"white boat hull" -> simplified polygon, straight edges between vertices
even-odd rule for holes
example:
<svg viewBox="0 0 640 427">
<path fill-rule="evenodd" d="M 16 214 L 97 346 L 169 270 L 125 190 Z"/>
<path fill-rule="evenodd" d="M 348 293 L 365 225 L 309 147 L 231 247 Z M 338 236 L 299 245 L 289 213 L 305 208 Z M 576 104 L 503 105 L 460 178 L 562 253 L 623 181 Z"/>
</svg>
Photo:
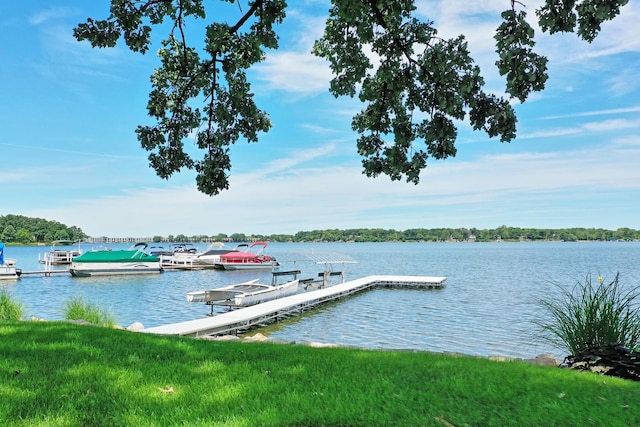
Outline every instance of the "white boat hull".
<svg viewBox="0 0 640 427">
<path fill-rule="evenodd" d="M 294 294 L 298 292 L 298 279 L 284 284 L 275 286 L 269 286 L 265 289 L 243 294 L 237 295 L 234 300 L 236 306 L 248 306 L 253 305 Z"/>
<path fill-rule="evenodd" d="M 15 267 L 15 260 L 6 260 L 6 263 L 0 264 L 0 280 L 15 280 L 19 279 L 22 272 L 22 270 Z"/>
<path fill-rule="evenodd" d="M 218 262 L 214 263 L 214 268 L 222 270 L 238 270 L 271 269 L 278 266 L 278 263 L 274 261 L 269 261 L 265 262 Z"/>
<path fill-rule="evenodd" d="M 209 255 L 205 256 L 196 256 L 193 260 L 194 263 L 200 265 L 212 265 L 212 266 L 221 261 L 221 259 L 220 255 Z"/>
<path fill-rule="evenodd" d="M 190 253 L 176 253 L 171 256 L 170 257 L 170 263 L 175 264 L 181 264 L 183 265 L 192 264 L 196 256 L 196 254 Z"/>
<path fill-rule="evenodd" d="M 132 262 L 114 263 L 90 263 L 73 263 L 70 269 L 71 276 L 79 277 L 104 276 L 113 275 L 147 274 L 156 274 L 161 272 L 162 268 L 159 262 L 142 262 L 130 261 Z"/>
<path fill-rule="evenodd" d="M 1 267 L 0 265 L 0 280 L 16 280 L 20 278 L 20 274 L 18 274 L 18 270 L 14 267 L 6 266 L 2 265 Z"/>
<path fill-rule="evenodd" d="M 298 280 L 294 280 L 280 285 L 269 285 L 259 284 L 257 279 L 251 281 L 238 284 L 217 289 L 188 292 L 187 297 L 188 302 L 204 302 L 208 304 L 224 305 L 242 307 L 253 305 L 279 298 L 295 294 L 298 290 Z"/>
<path fill-rule="evenodd" d="M 205 302 L 226 300 L 230 299 L 236 295 L 239 287 L 247 285 L 258 285 L 259 279 L 255 279 L 253 280 L 234 285 L 216 289 L 187 292 L 187 302 Z M 236 291 L 232 291 L 235 287 Z"/>
</svg>

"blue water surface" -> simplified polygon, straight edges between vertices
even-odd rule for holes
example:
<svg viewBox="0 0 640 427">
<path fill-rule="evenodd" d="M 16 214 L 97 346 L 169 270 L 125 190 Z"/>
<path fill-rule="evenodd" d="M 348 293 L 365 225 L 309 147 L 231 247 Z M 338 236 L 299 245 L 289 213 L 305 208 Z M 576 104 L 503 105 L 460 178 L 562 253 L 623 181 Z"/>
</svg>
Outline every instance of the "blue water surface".
<svg viewBox="0 0 640 427">
<path fill-rule="evenodd" d="M 329 252 L 349 255 L 358 263 L 345 265 L 347 280 L 378 274 L 441 276 L 448 277 L 444 287 L 438 290 L 380 289 L 362 293 L 346 300 L 319 308 L 297 319 L 264 330 L 269 336 L 291 341 L 330 343 L 376 349 L 398 349 L 458 352 L 480 356 L 493 355 L 528 358 L 541 353 L 550 353 L 561 359 L 567 354 L 537 339 L 534 321 L 544 316 L 539 301 L 557 296 L 559 285 L 570 287 L 590 273 L 611 280 L 619 271 L 622 285 L 640 286 L 640 242 L 505 242 L 499 243 L 271 243 L 265 252 L 282 261 L 284 269 L 302 269 L 301 278 L 316 276 L 324 267 L 308 260 L 304 254 Z M 270 284 L 271 272 L 201 270 L 197 271 L 169 271 L 156 275 L 73 278 L 69 274 L 41 275 L 25 275 L 18 281 L 0 283 L 0 288 L 9 291 L 25 308 L 25 318 L 62 319 L 66 302 L 79 296 L 109 310 L 119 324 L 125 327 L 136 321 L 150 327 L 204 317 L 211 311 L 204 303 L 187 303 L 186 292 L 219 287 L 256 278 Z M 26 271 L 41 271 L 44 267 L 38 262 L 48 247 L 6 247 L 4 257 L 16 259 L 18 267 Z"/>
</svg>

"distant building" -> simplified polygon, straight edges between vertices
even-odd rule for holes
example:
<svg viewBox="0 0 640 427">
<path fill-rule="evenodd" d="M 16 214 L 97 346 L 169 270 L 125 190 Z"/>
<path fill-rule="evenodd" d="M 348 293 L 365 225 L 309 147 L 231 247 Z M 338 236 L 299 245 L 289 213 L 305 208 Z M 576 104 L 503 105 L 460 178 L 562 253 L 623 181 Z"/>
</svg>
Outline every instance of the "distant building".
<svg viewBox="0 0 640 427">
<path fill-rule="evenodd" d="M 145 242 L 149 242 L 153 241 L 153 237 L 110 237 L 103 236 L 99 237 L 89 237 L 85 240 L 89 243 L 132 243 Z"/>
</svg>

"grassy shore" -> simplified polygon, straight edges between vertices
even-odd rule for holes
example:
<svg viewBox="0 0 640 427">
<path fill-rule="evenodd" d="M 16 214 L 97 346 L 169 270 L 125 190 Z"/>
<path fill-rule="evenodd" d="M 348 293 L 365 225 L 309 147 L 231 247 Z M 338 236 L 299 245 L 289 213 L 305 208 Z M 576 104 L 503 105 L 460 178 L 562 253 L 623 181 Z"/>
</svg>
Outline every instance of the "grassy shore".
<svg viewBox="0 0 640 427">
<path fill-rule="evenodd" d="M 315 348 L 289 344 L 225 342 L 159 336 L 62 322 L 2 321 L 0 325 L 0 421 L 9 426 L 405 426 L 622 426 L 640 425 L 640 383 L 551 367 L 542 367 L 519 362 L 494 362 L 482 358 L 450 356 L 423 352 L 377 351 L 342 348 Z"/>
</svg>

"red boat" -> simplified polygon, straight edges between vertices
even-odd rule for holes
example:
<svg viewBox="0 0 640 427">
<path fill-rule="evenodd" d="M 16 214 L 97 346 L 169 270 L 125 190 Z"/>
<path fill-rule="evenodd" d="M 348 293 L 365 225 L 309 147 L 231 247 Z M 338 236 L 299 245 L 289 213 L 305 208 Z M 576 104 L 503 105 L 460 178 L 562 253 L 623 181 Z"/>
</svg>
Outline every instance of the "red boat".
<svg viewBox="0 0 640 427">
<path fill-rule="evenodd" d="M 266 242 L 256 242 L 251 244 L 246 251 L 235 251 L 220 255 L 220 260 L 214 264 L 214 268 L 224 270 L 255 269 L 270 269 L 278 266 L 276 259 L 268 255 L 264 255 L 264 251 L 269 243 Z"/>
</svg>

